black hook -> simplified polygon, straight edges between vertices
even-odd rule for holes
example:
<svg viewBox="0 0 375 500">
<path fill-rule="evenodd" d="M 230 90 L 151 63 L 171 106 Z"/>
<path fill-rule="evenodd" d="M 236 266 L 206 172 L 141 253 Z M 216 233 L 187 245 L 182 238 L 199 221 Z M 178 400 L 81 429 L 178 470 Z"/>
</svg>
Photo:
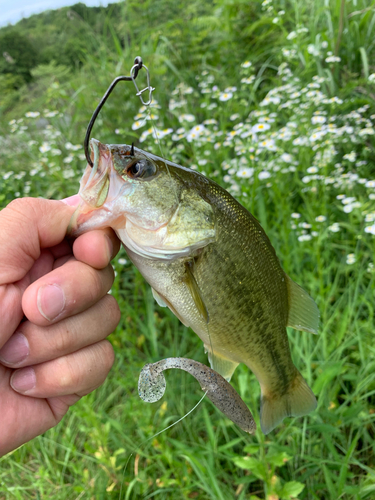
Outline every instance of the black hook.
<svg viewBox="0 0 375 500">
<path fill-rule="evenodd" d="M 120 81 L 134 81 L 137 76 L 139 71 L 143 66 L 143 62 L 141 57 L 137 56 L 134 61 L 134 65 L 131 72 L 132 76 L 120 76 L 115 79 L 108 88 L 94 112 L 88 125 L 84 142 L 85 155 L 88 162 L 91 167 L 94 167 L 90 156 L 89 147 L 89 142 L 92 129 L 96 119 L 103 106 L 116 85 Z M 134 69 L 134 74 L 132 73 Z"/>
</svg>

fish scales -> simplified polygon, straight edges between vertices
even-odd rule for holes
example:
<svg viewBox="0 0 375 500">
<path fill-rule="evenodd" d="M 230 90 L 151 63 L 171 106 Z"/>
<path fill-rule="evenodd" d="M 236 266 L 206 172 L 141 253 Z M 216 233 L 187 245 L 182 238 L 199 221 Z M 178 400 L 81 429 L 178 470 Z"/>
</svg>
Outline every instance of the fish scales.
<svg viewBox="0 0 375 500">
<path fill-rule="evenodd" d="M 94 154 L 94 170 L 86 172 L 81 183 L 80 193 L 83 201 L 72 220 L 72 233 L 77 234 L 96 227 L 113 227 L 126 248 L 129 257 L 152 287 L 154 295 L 160 305 L 168 306 L 185 325 L 190 326 L 202 340 L 206 348 L 212 368 L 229 380 L 238 363 L 244 363 L 253 371 L 262 387 L 261 424 L 263 432 L 268 433 L 286 416 L 306 415 L 316 407 L 316 398 L 293 363 L 289 348 L 286 325 L 317 334 L 319 314 L 314 301 L 285 274 L 270 241 L 256 218 L 219 185 L 200 174 L 140 150 L 131 155 L 131 147 L 124 145 L 104 145 L 92 139 L 91 144 Z"/>
</svg>

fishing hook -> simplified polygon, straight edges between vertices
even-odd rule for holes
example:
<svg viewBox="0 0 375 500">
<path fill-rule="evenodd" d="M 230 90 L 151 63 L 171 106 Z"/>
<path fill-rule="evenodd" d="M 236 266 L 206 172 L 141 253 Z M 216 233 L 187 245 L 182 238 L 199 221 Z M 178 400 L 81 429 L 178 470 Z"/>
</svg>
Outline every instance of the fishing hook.
<svg viewBox="0 0 375 500">
<path fill-rule="evenodd" d="M 142 104 L 146 106 L 150 105 L 152 100 L 152 93 L 155 89 L 150 84 L 150 78 L 148 68 L 144 65 L 141 57 L 137 56 L 134 61 L 134 64 L 130 71 L 130 76 L 120 76 L 114 79 L 110 86 L 108 88 L 94 112 L 87 127 L 84 143 L 85 156 L 90 166 L 93 167 L 93 163 L 90 156 L 89 147 L 89 142 L 92 129 L 98 115 L 117 83 L 121 81 L 133 81 L 137 92 L 136 95 L 140 97 Z M 137 78 L 139 70 L 143 67 L 146 71 L 147 79 L 147 87 L 140 91 L 135 80 Z M 146 103 L 142 97 L 143 92 L 149 90 L 149 99 Z"/>
</svg>

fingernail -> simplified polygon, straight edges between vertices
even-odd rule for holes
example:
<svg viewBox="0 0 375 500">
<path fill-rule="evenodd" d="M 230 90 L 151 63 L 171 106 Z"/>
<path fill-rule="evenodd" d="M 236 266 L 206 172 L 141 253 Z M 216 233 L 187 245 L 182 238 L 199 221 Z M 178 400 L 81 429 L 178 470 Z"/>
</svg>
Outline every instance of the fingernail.
<svg viewBox="0 0 375 500">
<path fill-rule="evenodd" d="M 80 204 L 81 199 L 80 195 L 77 194 L 61 200 L 59 201 L 61 201 L 67 205 L 72 206 L 78 206 L 79 202 Z"/>
<path fill-rule="evenodd" d="M 36 384 L 36 377 L 34 369 L 31 366 L 26 368 L 15 371 L 10 381 L 11 386 L 15 391 L 23 393 L 28 391 L 34 388 Z"/>
<path fill-rule="evenodd" d="M 8 364 L 17 364 L 24 360 L 28 356 L 29 352 L 29 345 L 27 339 L 23 334 L 19 333 L 15 333 L 6 343 L 0 350 L 0 360 L 1 360 Z"/>
<path fill-rule="evenodd" d="M 45 285 L 41 287 L 38 292 L 37 299 L 37 304 L 39 311 L 43 317 L 47 319 L 48 321 L 52 321 L 58 317 L 64 309 L 65 303 L 65 298 L 64 293 L 60 286 L 53 284 L 55 285 Z"/>
<path fill-rule="evenodd" d="M 113 254 L 113 244 L 110 238 L 106 235 L 106 237 L 108 244 L 109 262 L 112 258 Z"/>
</svg>

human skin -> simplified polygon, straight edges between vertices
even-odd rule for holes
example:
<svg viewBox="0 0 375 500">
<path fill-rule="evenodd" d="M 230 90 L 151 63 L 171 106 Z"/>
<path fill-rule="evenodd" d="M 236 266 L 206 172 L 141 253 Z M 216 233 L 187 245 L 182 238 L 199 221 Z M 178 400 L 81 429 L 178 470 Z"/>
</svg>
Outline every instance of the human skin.
<svg viewBox="0 0 375 500">
<path fill-rule="evenodd" d="M 29 198 L 15 200 L 0 212 L 0 457 L 58 424 L 71 405 L 103 383 L 114 361 L 113 349 L 106 337 L 115 329 L 120 319 L 120 312 L 116 300 L 108 294 L 114 279 L 114 274 L 110 261 L 119 250 L 120 243 L 111 229 L 95 230 L 78 237 L 74 242 L 68 241 L 65 237 L 70 218 L 79 199 L 75 195 L 64 202 Z"/>
</svg>

